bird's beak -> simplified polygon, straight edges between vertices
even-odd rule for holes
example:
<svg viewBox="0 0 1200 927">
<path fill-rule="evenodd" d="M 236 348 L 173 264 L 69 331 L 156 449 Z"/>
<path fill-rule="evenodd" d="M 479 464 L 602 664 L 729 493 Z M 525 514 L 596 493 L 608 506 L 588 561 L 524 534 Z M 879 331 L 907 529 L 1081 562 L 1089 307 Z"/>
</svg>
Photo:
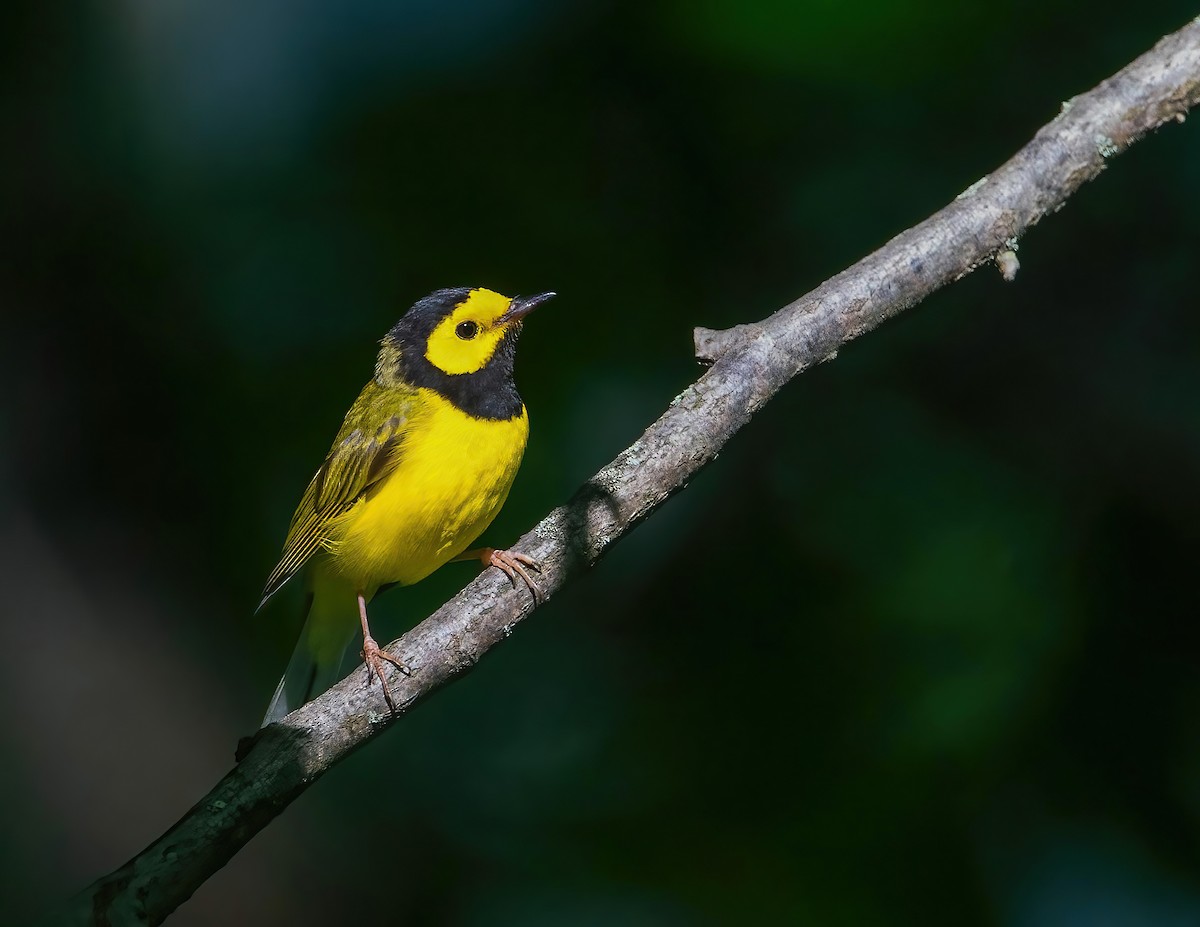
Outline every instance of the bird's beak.
<svg viewBox="0 0 1200 927">
<path fill-rule="evenodd" d="M 513 297 L 507 310 L 498 321 L 502 324 L 507 324 L 522 319 L 541 304 L 556 296 L 556 292 L 547 292 L 528 297 Z"/>
</svg>

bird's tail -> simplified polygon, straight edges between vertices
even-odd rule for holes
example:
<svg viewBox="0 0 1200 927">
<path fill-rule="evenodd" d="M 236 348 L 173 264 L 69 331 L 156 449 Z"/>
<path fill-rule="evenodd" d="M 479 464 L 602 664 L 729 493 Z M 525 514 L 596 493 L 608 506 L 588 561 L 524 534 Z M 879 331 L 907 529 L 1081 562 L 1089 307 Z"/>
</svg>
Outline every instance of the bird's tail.
<svg viewBox="0 0 1200 927">
<path fill-rule="evenodd" d="M 307 597 L 305 623 L 286 670 L 278 685 L 262 722 L 262 726 L 272 723 L 324 692 L 342 678 L 341 667 L 345 650 L 353 638 L 358 625 L 357 604 L 353 594 L 346 595 L 342 590 L 324 589 L 319 583 Z"/>
</svg>

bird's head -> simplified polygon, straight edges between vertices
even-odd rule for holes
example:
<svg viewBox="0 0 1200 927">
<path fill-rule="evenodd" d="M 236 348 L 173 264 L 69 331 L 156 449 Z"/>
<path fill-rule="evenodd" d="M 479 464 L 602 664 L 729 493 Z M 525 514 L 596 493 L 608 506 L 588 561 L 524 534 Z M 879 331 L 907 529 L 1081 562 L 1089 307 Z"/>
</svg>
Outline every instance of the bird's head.
<svg viewBox="0 0 1200 927">
<path fill-rule="evenodd" d="M 511 382 L 515 349 L 523 319 L 539 305 L 554 296 L 553 291 L 532 296 L 509 298 L 484 288 L 451 288 L 436 291 L 415 303 L 385 337 L 375 377 L 383 383 L 397 376 L 409 383 L 456 394 L 468 389 L 473 393 L 485 388 L 497 389 Z"/>
</svg>

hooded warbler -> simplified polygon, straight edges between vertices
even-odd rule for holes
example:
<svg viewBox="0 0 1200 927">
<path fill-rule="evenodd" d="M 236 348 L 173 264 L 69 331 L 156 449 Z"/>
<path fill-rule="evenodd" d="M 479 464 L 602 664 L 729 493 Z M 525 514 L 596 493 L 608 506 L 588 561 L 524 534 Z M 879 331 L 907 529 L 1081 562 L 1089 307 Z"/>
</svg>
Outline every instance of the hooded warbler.
<svg viewBox="0 0 1200 927">
<path fill-rule="evenodd" d="M 407 673 L 402 664 L 379 648 L 368 626 L 367 603 L 385 586 L 415 584 L 451 559 L 478 559 L 505 572 L 515 587 L 519 575 L 536 598 L 539 590 L 525 568 L 537 565 L 522 554 L 487 548 L 463 552 L 487 528 L 506 500 L 526 445 L 529 418 L 513 380 L 514 354 L 524 317 L 555 293 L 510 299 L 484 288 L 441 289 L 418 301 L 383 338 L 373 376 L 349 410 L 329 452 L 307 488 L 293 516 L 280 559 L 267 580 L 260 608 L 291 578 L 304 569 L 307 583 L 306 620 L 298 642 L 262 724 L 277 720 L 338 682 L 343 653 L 360 625 L 368 676 L 378 676 L 389 708 L 394 706 L 382 663 L 386 661 Z"/>
</svg>

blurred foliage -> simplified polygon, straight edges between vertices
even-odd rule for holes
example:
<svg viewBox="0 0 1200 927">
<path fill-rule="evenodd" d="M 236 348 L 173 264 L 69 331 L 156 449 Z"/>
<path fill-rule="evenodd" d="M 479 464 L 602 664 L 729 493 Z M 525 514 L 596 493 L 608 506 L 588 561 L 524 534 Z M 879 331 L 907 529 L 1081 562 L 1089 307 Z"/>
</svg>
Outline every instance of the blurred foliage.
<svg viewBox="0 0 1200 927">
<path fill-rule="evenodd" d="M 694 375 L 689 329 L 761 318 L 931 212 L 1008 156 L 1059 108 L 1195 14 L 1189 4 L 1016 3 L 1000 8 L 898 2 L 515 0 L 37 4 L 20 0 L 0 13 L 5 114 L 0 435 L 0 539 L 4 543 L 6 724 L 0 890 L 14 924 L 121 862 L 162 831 L 213 783 L 260 714 L 291 647 L 293 601 L 251 614 L 294 503 L 371 366 L 376 340 L 417 296 L 460 283 L 563 295 L 526 330 L 517 372 L 535 427 L 524 467 L 489 540 L 511 540 L 627 444 Z M 1192 121 L 1141 143 L 1024 241 L 1016 283 L 982 269 L 790 385 L 695 483 L 472 672 L 317 785 L 202 889 L 171 923 L 640 925 L 743 924 L 1182 924 L 1200 921 L 1200 602 L 1193 576 L 1200 551 L 1200 316 L 1197 312 L 1200 132 Z M 399 634 L 471 576 L 461 564 L 378 601 L 382 633 Z"/>
</svg>

